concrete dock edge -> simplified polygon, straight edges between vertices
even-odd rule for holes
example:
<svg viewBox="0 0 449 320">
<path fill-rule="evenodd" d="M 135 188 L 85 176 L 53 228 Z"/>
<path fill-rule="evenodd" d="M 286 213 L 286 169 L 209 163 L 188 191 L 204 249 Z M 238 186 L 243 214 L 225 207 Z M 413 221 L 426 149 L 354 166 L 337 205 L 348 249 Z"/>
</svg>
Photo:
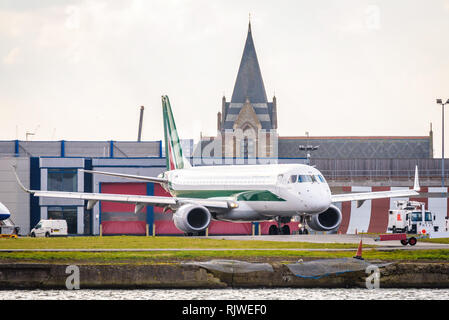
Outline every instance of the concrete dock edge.
<svg viewBox="0 0 449 320">
<path fill-rule="evenodd" d="M 113 265 L 78 265 L 80 289 L 130 289 L 153 288 L 208 288 L 212 289 L 227 288 L 271 288 L 280 287 L 303 288 L 365 288 L 368 275 L 365 271 L 350 272 L 330 275 L 317 279 L 296 277 L 285 265 L 278 263 L 272 263 L 274 272 L 262 271 L 243 273 L 228 273 L 216 271 L 210 271 L 198 266 L 179 264 L 166 264 L 144 265 L 127 264 Z M 380 288 L 449 288 L 449 263 L 399 262 L 380 269 Z M 69 265 L 59 264 L 34 264 L 8 263 L 0 265 L 0 289 L 66 289 L 66 281 L 69 275 L 66 271 Z"/>
</svg>

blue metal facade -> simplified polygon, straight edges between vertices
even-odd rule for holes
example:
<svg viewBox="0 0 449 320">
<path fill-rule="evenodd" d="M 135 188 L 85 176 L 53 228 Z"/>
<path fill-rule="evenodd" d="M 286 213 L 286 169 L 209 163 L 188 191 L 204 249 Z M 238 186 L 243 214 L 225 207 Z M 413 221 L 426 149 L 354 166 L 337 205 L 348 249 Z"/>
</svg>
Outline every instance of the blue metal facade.
<svg viewBox="0 0 449 320">
<path fill-rule="evenodd" d="M 35 190 L 40 190 L 41 183 L 41 179 L 39 163 L 39 158 L 33 156 L 30 160 L 30 189 Z M 33 228 L 40 220 L 40 213 L 39 198 L 34 196 L 30 195 L 30 228 Z"/>
</svg>

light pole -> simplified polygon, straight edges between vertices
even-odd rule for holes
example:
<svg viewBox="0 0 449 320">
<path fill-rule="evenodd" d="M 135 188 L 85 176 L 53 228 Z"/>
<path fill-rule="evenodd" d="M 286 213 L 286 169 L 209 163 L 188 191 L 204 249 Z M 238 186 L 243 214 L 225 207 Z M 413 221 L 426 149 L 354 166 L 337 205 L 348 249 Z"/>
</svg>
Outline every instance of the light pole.
<svg viewBox="0 0 449 320">
<path fill-rule="evenodd" d="M 442 99 L 437 99 L 436 102 L 437 104 L 441 104 L 442 106 L 442 174 L 441 172 L 442 178 L 442 187 L 444 187 L 444 177 L 445 179 L 444 170 L 444 108 L 445 104 L 449 104 L 449 99 L 444 103 L 443 104 Z"/>
</svg>

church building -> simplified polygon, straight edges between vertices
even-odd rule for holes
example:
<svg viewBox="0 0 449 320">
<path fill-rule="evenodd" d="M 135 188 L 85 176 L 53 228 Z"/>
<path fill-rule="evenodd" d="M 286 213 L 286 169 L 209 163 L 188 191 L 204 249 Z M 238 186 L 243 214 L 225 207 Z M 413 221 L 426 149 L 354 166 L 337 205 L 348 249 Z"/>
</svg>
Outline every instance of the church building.
<svg viewBox="0 0 449 320">
<path fill-rule="evenodd" d="M 227 164 L 260 164 L 281 161 L 304 159 L 310 156 L 312 160 L 325 159 L 332 161 L 336 159 L 354 160 L 373 159 L 425 159 L 433 158 L 433 133 L 431 128 L 429 136 L 330 136 L 322 137 L 305 135 L 278 137 L 277 112 L 278 108 L 275 95 L 269 102 L 266 92 L 252 34 L 251 23 L 249 23 L 247 36 L 231 99 L 227 101 L 226 96 L 222 97 L 221 111 L 217 115 L 217 137 L 201 137 L 201 141 L 195 148 L 193 158 L 194 165 Z M 321 161 L 319 165 L 324 171 L 332 164 Z M 313 147 L 314 152 L 310 153 L 305 147 Z M 300 132 L 305 132 L 308 128 L 299 128 Z M 216 162 L 207 162 L 211 159 Z"/>
<path fill-rule="evenodd" d="M 222 157 L 229 158 L 247 158 L 268 157 L 277 156 L 277 114 L 276 97 L 273 97 L 272 102 L 268 101 L 251 31 L 251 24 L 249 23 L 247 36 L 241 61 L 233 91 L 231 101 L 226 101 L 226 97 L 222 97 L 222 110 L 217 115 L 217 129 L 219 136 L 215 139 L 216 143 L 220 143 L 222 147 Z M 214 152 L 217 153 L 217 147 Z"/>
</svg>

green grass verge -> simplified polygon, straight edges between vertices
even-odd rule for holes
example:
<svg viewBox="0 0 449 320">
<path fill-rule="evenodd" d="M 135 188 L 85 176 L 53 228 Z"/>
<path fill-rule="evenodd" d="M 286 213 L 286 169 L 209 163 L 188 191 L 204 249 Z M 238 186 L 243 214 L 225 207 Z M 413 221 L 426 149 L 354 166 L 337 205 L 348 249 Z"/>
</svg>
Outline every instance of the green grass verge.
<svg viewBox="0 0 449 320">
<path fill-rule="evenodd" d="M 0 239 L 0 249 L 156 249 L 169 249 L 178 248 L 191 250 L 185 251 L 111 252 L 0 252 L 0 262 L 25 262 L 58 263 L 76 262 L 81 263 L 152 263 L 202 259 L 241 259 L 252 260 L 285 258 L 290 260 L 303 258 L 332 258 L 351 257 L 355 255 L 358 244 L 322 243 L 267 241 L 246 241 L 232 240 L 200 239 L 184 237 L 173 237 L 111 236 L 106 237 L 84 237 Z M 374 247 L 364 245 L 363 257 L 367 259 L 392 260 L 422 260 L 449 261 L 449 250 L 403 250 L 385 251 L 369 250 Z M 354 249 L 354 251 L 330 251 L 324 252 L 306 250 L 319 248 L 336 249 Z M 420 241 L 449 243 L 449 239 L 424 239 Z M 217 250 L 199 251 L 194 249 L 221 249 Z M 284 250 L 282 249 L 301 249 L 300 251 Z M 271 250 L 251 250 L 253 249 L 273 249 Z M 244 250 L 231 250 L 235 248 Z"/>
<path fill-rule="evenodd" d="M 321 248 L 339 249 L 350 248 L 357 248 L 358 244 L 326 243 L 317 243 L 282 241 L 248 241 L 230 240 L 202 239 L 183 237 L 169 237 L 159 236 L 155 237 L 133 236 L 107 236 L 103 237 L 78 237 L 56 238 L 33 238 L 27 237 L 15 239 L 0 239 L 0 249 L 133 249 L 172 248 L 193 249 L 216 248 L 267 248 L 271 249 L 290 248 L 306 249 Z"/>
<path fill-rule="evenodd" d="M 435 238 L 433 239 L 419 239 L 418 241 L 434 243 L 436 243 L 449 244 L 449 238 Z"/>
<path fill-rule="evenodd" d="M 197 251 L 193 250 L 185 251 L 130 252 L 23 252 L 0 252 L 0 261 L 4 263 L 9 262 L 65 263 L 127 263 L 150 264 L 166 262 L 178 262 L 184 260 L 225 259 L 234 259 L 255 260 L 275 258 L 295 259 L 306 258 L 334 258 L 353 257 L 356 253 L 343 251 L 330 251 L 324 252 L 301 250 L 301 251 L 273 250 L 249 250 L 239 251 Z M 372 249 L 368 249 L 363 251 L 363 257 L 368 260 L 381 260 L 394 261 L 398 260 L 413 261 L 421 260 L 444 261 L 449 261 L 449 250 L 407 250 L 379 251 Z"/>
</svg>

